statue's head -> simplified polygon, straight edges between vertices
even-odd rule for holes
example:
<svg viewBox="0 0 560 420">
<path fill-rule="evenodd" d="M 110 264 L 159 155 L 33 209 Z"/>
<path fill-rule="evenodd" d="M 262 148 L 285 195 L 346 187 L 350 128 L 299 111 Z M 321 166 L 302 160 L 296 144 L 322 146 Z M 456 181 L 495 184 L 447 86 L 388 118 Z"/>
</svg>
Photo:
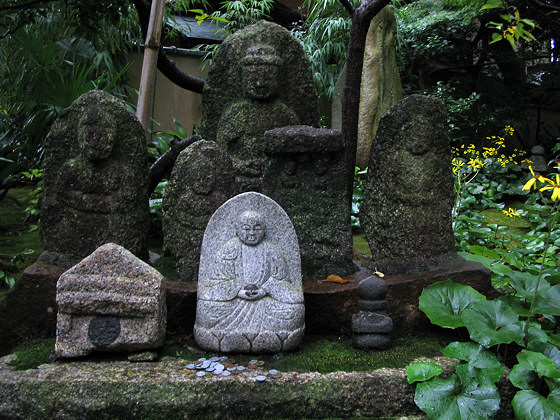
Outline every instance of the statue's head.
<svg viewBox="0 0 560 420">
<path fill-rule="evenodd" d="M 248 211 L 241 214 L 237 228 L 236 233 L 240 240 L 245 244 L 250 246 L 254 246 L 260 243 L 264 239 L 266 231 L 265 230 L 265 225 L 259 212 L 252 211 Z"/>
<path fill-rule="evenodd" d="M 243 82 L 247 95 L 251 98 L 260 101 L 265 101 L 277 96 L 278 88 L 278 77 L 279 71 L 282 61 L 273 47 L 266 45 L 254 45 L 247 50 L 247 54 L 241 61 L 243 73 Z"/>
</svg>

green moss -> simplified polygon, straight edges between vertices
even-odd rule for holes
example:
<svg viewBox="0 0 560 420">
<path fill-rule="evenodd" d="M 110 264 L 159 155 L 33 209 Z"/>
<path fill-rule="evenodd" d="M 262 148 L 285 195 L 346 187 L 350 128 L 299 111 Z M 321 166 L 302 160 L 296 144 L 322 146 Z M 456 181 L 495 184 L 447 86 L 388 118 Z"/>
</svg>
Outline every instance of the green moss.
<svg viewBox="0 0 560 420">
<path fill-rule="evenodd" d="M 49 363 L 49 357 L 50 353 L 54 348 L 54 341 L 53 337 L 48 339 L 36 339 L 25 342 L 15 348 L 12 353 L 16 355 L 16 359 L 8 364 L 16 370 L 25 370 L 37 368 L 41 364 Z"/>
<path fill-rule="evenodd" d="M 420 357 L 433 357 L 452 340 L 447 336 L 436 333 L 430 333 L 422 336 L 404 336 L 395 339 L 389 349 L 380 351 L 369 351 L 353 349 L 349 338 L 336 339 L 314 336 L 306 336 L 299 351 L 285 354 L 281 358 L 276 355 L 246 355 L 236 354 L 231 356 L 238 363 L 246 363 L 253 359 L 265 360 L 267 368 L 274 368 L 278 370 L 327 373 L 338 371 L 353 372 L 371 370 L 382 368 L 404 368 L 413 360 Z M 173 345 L 164 349 L 162 354 L 168 356 L 194 361 L 201 357 L 207 357 L 215 353 L 202 354 L 191 352 L 188 347 Z"/>
<path fill-rule="evenodd" d="M 353 236 L 353 246 L 356 251 L 362 254 L 366 255 L 370 255 L 371 253 L 367 240 L 365 237 L 365 234 L 361 233 Z"/>
</svg>

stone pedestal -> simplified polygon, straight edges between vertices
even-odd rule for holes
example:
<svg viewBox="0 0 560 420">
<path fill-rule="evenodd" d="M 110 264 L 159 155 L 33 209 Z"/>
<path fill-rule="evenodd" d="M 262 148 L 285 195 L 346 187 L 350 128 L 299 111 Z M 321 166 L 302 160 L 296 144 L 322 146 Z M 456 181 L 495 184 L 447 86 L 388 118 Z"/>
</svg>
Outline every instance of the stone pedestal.
<svg viewBox="0 0 560 420">
<path fill-rule="evenodd" d="M 340 130 L 320 129 L 307 126 L 290 126 L 266 131 L 264 149 L 267 158 L 263 180 L 263 192 L 271 197 L 283 207 L 291 219 L 299 239 L 304 277 L 316 279 L 325 278 L 332 273 L 341 276 L 350 274 L 357 269 L 353 262 L 353 246 L 346 184 L 345 179 L 341 174 L 345 172 L 344 145 Z"/>
</svg>

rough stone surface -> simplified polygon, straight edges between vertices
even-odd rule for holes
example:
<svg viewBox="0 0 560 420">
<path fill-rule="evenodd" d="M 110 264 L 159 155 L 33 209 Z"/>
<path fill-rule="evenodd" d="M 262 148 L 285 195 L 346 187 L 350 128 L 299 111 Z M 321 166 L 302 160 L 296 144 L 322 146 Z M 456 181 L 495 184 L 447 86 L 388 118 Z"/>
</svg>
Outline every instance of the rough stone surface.
<svg viewBox="0 0 560 420">
<path fill-rule="evenodd" d="M 358 299 L 358 310 L 365 311 L 385 311 L 387 307 L 387 301 L 385 300 L 372 300 Z"/>
<path fill-rule="evenodd" d="M 352 317 L 352 332 L 360 334 L 368 334 L 383 333 L 388 334 L 392 332 L 393 326 L 391 318 L 386 314 L 376 312 L 364 311 L 360 311 Z"/>
<path fill-rule="evenodd" d="M 391 343 L 391 336 L 387 334 L 354 334 L 352 339 L 352 343 L 353 347 L 365 350 L 373 349 L 380 350 L 385 349 L 389 347 Z"/>
<path fill-rule="evenodd" d="M 44 186 L 41 210 L 41 237 L 45 249 L 82 258 L 88 255 L 101 245 L 108 242 L 117 243 L 143 258 L 147 258 L 146 240 L 148 229 L 148 157 L 144 130 L 134 115 L 122 101 L 103 91 L 91 91 L 81 96 L 68 108 L 62 111 L 46 139 L 44 166 Z"/>
<path fill-rule="evenodd" d="M 360 116 L 358 126 L 358 141 L 356 163 L 358 167 L 365 168 L 368 164 L 372 142 L 377 131 L 380 120 L 390 108 L 403 98 L 403 92 L 396 57 L 396 38 L 397 24 L 391 6 L 386 6 L 374 18 L 370 24 L 365 45 L 362 79 L 360 94 Z"/>
<path fill-rule="evenodd" d="M 13 289 L 0 299 L 0 355 L 5 354 L 9 351 L 23 339 L 29 337 L 40 338 L 54 336 L 56 321 L 56 311 L 55 292 L 57 280 L 65 269 L 38 262 L 27 268 L 17 281 Z"/>
<path fill-rule="evenodd" d="M 360 281 L 358 285 L 358 293 L 361 299 L 370 300 L 384 300 L 387 292 L 388 287 L 386 282 L 380 278 L 375 276 L 371 276 Z"/>
<path fill-rule="evenodd" d="M 368 172 L 364 187 L 364 204 L 359 216 L 372 254 L 372 261 L 378 270 L 386 274 L 400 274 L 426 271 L 457 263 L 451 221 L 451 211 L 454 199 L 450 148 L 447 135 L 447 125 L 444 106 L 442 100 L 418 95 L 413 95 L 396 104 L 382 119 L 371 151 Z"/>
<path fill-rule="evenodd" d="M 203 235 L 208 221 L 216 209 L 235 194 L 233 171 L 230 159 L 215 142 L 201 140 L 191 145 L 181 152 L 176 161 L 162 200 L 163 218 L 164 252 L 178 261 L 178 265 L 182 274 L 182 280 L 196 279 Z"/>
<path fill-rule="evenodd" d="M 100 247 L 78 264 L 62 274 L 58 280 L 56 299 L 58 308 L 55 352 L 59 357 L 74 357 L 86 355 L 93 351 L 139 350 L 160 347 L 165 337 L 166 317 L 166 306 L 165 291 L 162 275 L 122 247 L 109 243 Z"/>
<path fill-rule="evenodd" d="M 304 277 L 323 278 L 331 274 L 346 275 L 357 270 L 353 262 L 353 243 L 348 205 L 347 188 L 344 178 L 340 176 L 345 167 L 343 138 L 340 130 L 321 129 L 308 126 L 289 126 L 266 131 L 264 150 L 267 158 L 263 181 L 263 193 L 268 195 L 280 204 L 293 222 L 300 244 Z"/>
<path fill-rule="evenodd" d="M 0 363 L 0 418 L 41 420 L 47 418 L 65 419 L 134 418 L 168 419 L 173 418 L 208 418 L 215 419 L 238 418 L 384 418 L 398 416 L 419 416 L 421 412 L 414 403 L 415 385 L 407 383 L 405 369 L 383 369 L 361 372 L 336 372 L 327 374 L 283 372 L 281 378 L 257 383 L 255 375 L 266 375 L 266 370 L 225 377 L 212 375 L 201 379 L 188 374 L 183 360 L 166 360 L 156 363 L 113 362 L 109 363 L 78 362 L 41 365 L 38 369 L 17 372 Z M 513 418 L 511 402 L 515 389 L 507 377 L 508 369 L 497 384 L 502 400 L 497 418 L 502 419 Z M 441 357 L 432 359 L 421 358 L 416 361 L 437 363 L 444 368 L 443 376 L 448 377 L 454 370 L 458 361 Z"/>
<path fill-rule="evenodd" d="M 316 126 L 318 122 L 318 104 L 310 64 L 299 42 L 285 29 L 273 23 L 262 21 L 234 33 L 224 41 L 214 59 L 205 85 L 202 106 L 201 134 L 204 139 L 216 141 L 232 159 L 239 191 L 260 191 L 264 160 L 263 144 L 264 134 L 269 129 L 290 125 L 300 124 Z"/>
<path fill-rule="evenodd" d="M 262 194 L 250 192 L 241 194 L 229 200 L 214 213 L 205 231 L 202 248 L 199 272 L 196 319 L 194 333 L 197 342 L 203 349 L 227 352 L 278 352 L 294 349 L 304 336 L 304 306 L 299 249 L 296 234 L 288 216 L 278 204 Z"/>
</svg>

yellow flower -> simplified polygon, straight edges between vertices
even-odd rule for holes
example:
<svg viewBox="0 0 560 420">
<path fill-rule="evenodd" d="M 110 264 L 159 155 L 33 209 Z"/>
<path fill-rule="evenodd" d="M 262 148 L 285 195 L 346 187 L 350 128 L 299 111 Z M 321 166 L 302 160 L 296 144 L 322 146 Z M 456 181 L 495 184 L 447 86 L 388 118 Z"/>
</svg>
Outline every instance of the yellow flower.
<svg viewBox="0 0 560 420">
<path fill-rule="evenodd" d="M 560 198 L 560 175 L 556 173 L 556 182 L 554 182 L 548 178 L 544 178 L 544 180 L 550 184 L 540 189 L 541 192 L 547 190 L 552 190 L 552 194 L 551 198 L 554 202 L 555 201 Z"/>
<path fill-rule="evenodd" d="M 531 165 L 530 167 L 529 165 L 529 169 L 532 175 L 533 175 L 531 179 L 526 183 L 522 189 L 522 191 L 526 190 L 530 190 L 532 188 L 537 189 L 536 181 L 538 180 L 539 182 L 544 183 L 546 179 L 546 178 L 539 174 L 535 174 Z"/>
<path fill-rule="evenodd" d="M 513 127 L 509 125 L 506 125 L 504 128 L 505 133 L 510 136 L 514 134 L 514 130 L 515 131 Z"/>
<path fill-rule="evenodd" d="M 521 213 L 521 210 L 516 210 L 512 208 L 507 209 L 509 210 L 502 210 L 502 213 L 509 217 L 520 217 Z"/>
</svg>

